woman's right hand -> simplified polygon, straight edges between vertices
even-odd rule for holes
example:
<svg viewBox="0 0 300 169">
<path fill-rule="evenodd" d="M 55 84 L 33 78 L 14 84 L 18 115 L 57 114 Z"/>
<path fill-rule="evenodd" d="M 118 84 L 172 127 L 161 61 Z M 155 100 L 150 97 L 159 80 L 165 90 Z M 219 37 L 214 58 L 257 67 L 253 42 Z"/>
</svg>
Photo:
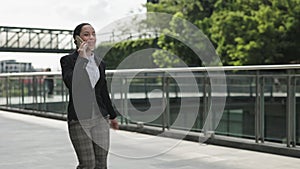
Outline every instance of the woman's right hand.
<svg viewBox="0 0 300 169">
<path fill-rule="evenodd" d="M 86 41 L 82 42 L 80 46 L 77 51 L 78 51 L 80 57 L 87 58 L 87 50 L 88 46 L 86 42 L 84 42 Z"/>
</svg>

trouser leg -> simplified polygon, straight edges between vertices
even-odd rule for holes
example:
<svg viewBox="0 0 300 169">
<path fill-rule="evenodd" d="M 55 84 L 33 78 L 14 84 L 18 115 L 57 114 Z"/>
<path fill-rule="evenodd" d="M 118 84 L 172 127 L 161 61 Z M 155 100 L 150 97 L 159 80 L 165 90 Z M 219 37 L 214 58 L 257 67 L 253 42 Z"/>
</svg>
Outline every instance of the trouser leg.
<svg viewBox="0 0 300 169">
<path fill-rule="evenodd" d="M 109 147 L 109 125 L 107 120 L 105 119 L 101 119 L 99 123 L 94 127 L 91 130 L 92 137 L 94 142 L 94 146 L 95 158 L 96 165 L 95 169 L 107 169 L 107 158 Z"/>
<path fill-rule="evenodd" d="M 79 122 L 77 121 L 75 122 L 69 122 L 69 126 L 68 124 L 69 130 L 69 135 L 74 148 L 79 162 L 79 164 L 77 167 L 77 169 L 94 169 L 95 167 L 95 158 L 94 151 L 93 142 L 89 136 L 90 134 L 88 130 L 83 129 Z"/>
</svg>

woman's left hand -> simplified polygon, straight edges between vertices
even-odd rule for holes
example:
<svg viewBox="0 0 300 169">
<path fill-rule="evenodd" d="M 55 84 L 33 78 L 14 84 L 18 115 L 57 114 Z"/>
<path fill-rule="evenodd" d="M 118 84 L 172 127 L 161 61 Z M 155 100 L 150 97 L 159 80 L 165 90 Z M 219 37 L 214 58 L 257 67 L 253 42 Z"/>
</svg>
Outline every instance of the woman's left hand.
<svg viewBox="0 0 300 169">
<path fill-rule="evenodd" d="M 111 120 L 110 119 L 110 123 L 111 127 L 115 130 L 118 130 L 119 128 L 118 122 L 116 118 Z"/>
</svg>

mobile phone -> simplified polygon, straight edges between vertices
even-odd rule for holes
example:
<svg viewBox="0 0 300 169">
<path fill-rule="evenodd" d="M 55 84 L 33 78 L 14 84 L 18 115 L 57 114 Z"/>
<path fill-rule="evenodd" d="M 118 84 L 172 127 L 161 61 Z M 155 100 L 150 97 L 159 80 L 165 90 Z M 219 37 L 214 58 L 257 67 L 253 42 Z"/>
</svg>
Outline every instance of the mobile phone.
<svg viewBox="0 0 300 169">
<path fill-rule="evenodd" d="M 81 44 L 83 41 L 80 37 L 81 36 L 76 35 L 76 38 L 75 36 L 77 47 L 79 48 Z"/>
</svg>

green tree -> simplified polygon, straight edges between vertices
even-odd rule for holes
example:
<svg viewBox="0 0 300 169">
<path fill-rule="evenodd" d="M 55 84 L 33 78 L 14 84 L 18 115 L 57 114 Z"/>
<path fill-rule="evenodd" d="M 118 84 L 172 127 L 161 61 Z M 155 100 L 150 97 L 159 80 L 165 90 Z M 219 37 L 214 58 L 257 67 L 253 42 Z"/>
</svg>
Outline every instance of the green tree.
<svg viewBox="0 0 300 169">
<path fill-rule="evenodd" d="M 300 35 L 300 0 L 210 0 L 161 0 L 159 4 L 148 4 L 147 9 L 151 12 L 165 12 L 174 15 L 174 17 L 180 17 L 186 19 L 200 28 L 212 41 L 224 65 L 268 64 L 277 64 L 299 62 L 298 56 L 300 53 L 299 43 Z M 188 63 L 197 63 L 193 59 L 194 55 L 188 51 L 187 47 L 170 38 L 166 37 L 160 37 L 159 41 L 159 45 L 162 49 L 169 50 L 181 58 Z M 168 31 L 172 32 L 171 27 Z"/>
<path fill-rule="evenodd" d="M 209 27 L 206 22 L 203 25 L 202 20 L 211 16 L 214 7 L 213 5 L 216 0 L 198 1 L 200 0 L 161 0 L 159 4 L 148 4 L 147 6 L 148 12 L 163 12 L 174 15 L 173 16 L 169 24 L 169 28 L 162 31 L 164 33 L 159 36 L 158 42 L 158 46 L 165 51 L 157 51 L 154 55 L 154 61 L 158 66 L 163 67 L 171 67 L 181 65 L 178 63 L 183 63 L 179 60 L 181 60 L 186 64 L 190 66 L 201 66 L 202 62 L 199 58 L 188 46 L 188 45 L 183 43 L 169 35 L 176 34 L 184 31 L 187 32 L 189 31 L 189 27 L 185 25 L 180 24 L 184 24 L 183 20 L 186 20 L 199 27 Z M 182 33 L 188 36 L 180 38 L 197 40 L 201 37 L 196 37 L 189 33 Z M 200 47 L 202 44 L 198 41 Z M 179 57 L 174 57 L 174 55 Z"/>
<path fill-rule="evenodd" d="M 187 20 L 198 27 L 212 42 L 224 65 L 272 64 L 299 63 L 300 47 L 300 0 L 160 0 L 158 4 L 154 4 L 150 3 L 146 5 L 149 12 L 164 12 L 172 15 L 172 20 L 168 23 L 151 21 L 151 17 L 144 21 L 139 21 L 141 32 L 148 32 L 143 30 L 151 28 L 150 32 L 163 32 L 158 38 L 152 39 L 144 39 L 124 41 L 116 44 L 109 52 L 105 60 L 108 61 L 111 68 L 115 68 L 121 61 L 132 53 L 142 49 L 153 48 L 161 49 L 164 51 L 158 51 L 148 58 L 149 62 L 152 58 L 153 63 L 161 67 L 166 67 L 177 66 L 181 60 L 190 66 L 201 66 L 203 63 L 188 46 L 172 36 L 178 34 L 178 31 L 189 31 L 188 27 L 177 21 L 183 19 Z M 195 34 L 189 34 L 183 39 L 199 39 Z M 198 42 L 194 43 L 204 49 L 206 46 Z M 108 48 L 108 46 L 102 46 L 102 48 Z M 167 29 L 159 29 L 167 27 Z"/>
<path fill-rule="evenodd" d="M 237 0 L 223 1 L 221 0 L 216 3 L 216 8 L 211 17 L 210 20 L 213 24 L 210 30 L 211 38 L 217 47 L 217 51 L 225 64 L 232 65 L 259 64 L 271 64 L 288 63 L 298 61 L 299 49 L 295 46 L 299 46 L 299 12 L 300 0 L 294 0 L 285 1 L 279 0 L 266 0 L 262 1 L 252 0 Z"/>
<path fill-rule="evenodd" d="M 130 40 L 118 42 L 114 44 L 110 43 L 99 45 L 95 51 L 95 53 L 99 56 L 104 57 L 104 61 L 106 62 L 108 66 L 107 68 L 110 69 L 116 69 L 125 58 L 129 56 L 134 54 L 134 53 L 145 49 L 154 48 L 158 48 L 157 45 L 156 39 L 140 39 L 138 40 Z M 138 59 L 132 59 L 131 62 L 137 62 L 135 63 L 131 63 L 131 65 L 141 66 L 139 67 L 142 68 L 151 68 L 149 67 L 145 67 L 153 64 L 153 60 L 152 55 L 148 55 L 146 56 L 142 56 L 143 58 Z M 137 67 L 130 67 L 130 66 L 127 68 L 139 68 Z M 141 59 L 144 61 L 142 62 L 141 63 Z M 108 53 L 103 53 L 103 52 L 107 52 Z"/>
</svg>

